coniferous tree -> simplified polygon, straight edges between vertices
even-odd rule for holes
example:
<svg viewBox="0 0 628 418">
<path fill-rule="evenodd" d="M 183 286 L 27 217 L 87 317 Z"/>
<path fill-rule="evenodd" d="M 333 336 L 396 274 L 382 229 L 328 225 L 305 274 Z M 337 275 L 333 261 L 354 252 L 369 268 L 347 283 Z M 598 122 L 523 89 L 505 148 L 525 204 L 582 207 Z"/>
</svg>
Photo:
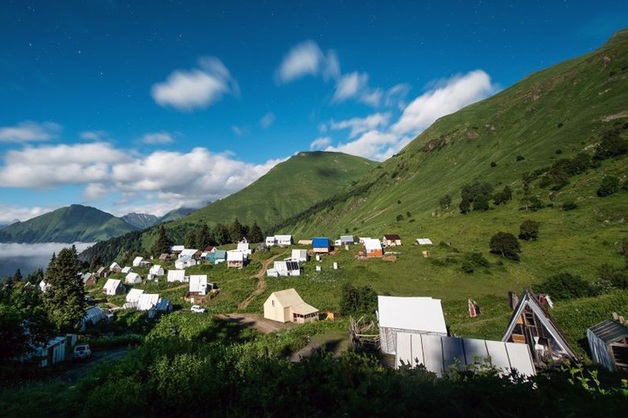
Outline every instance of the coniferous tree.
<svg viewBox="0 0 628 418">
<path fill-rule="evenodd" d="M 50 319 L 57 329 L 62 332 L 70 332 L 77 331 L 80 326 L 80 321 L 84 317 L 87 306 L 85 300 L 85 289 L 82 281 L 79 275 L 79 263 L 76 249 L 73 245 L 71 248 L 63 248 L 55 258 L 54 254 L 47 270 L 45 279 L 48 287 L 43 296 L 44 303 Z"/>
<path fill-rule="evenodd" d="M 197 231 L 196 236 L 196 243 L 195 248 L 202 250 L 211 244 L 211 232 L 207 224 L 203 224 Z"/>
<path fill-rule="evenodd" d="M 264 237 L 263 233 L 261 229 L 258 225 L 256 221 L 254 221 L 253 225 L 250 230 L 249 235 L 249 241 L 253 243 L 257 243 L 264 242 Z"/>
<path fill-rule="evenodd" d="M 245 229 L 238 219 L 236 218 L 233 223 L 230 230 L 230 234 L 231 242 L 236 243 L 242 240 L 243 237 L 245 233 Z"/>
<path fill-rule="evenodd" d="M 164 253 L 169 253 L 173 244 L 172 240 L 169 238 L 163 225 L 160 225 L 158 238 L 151 250 L 154 257 L 158 257 Z"/>
<path fill-rule="evenodd" d="M 213 231 L 213 239 L 217 245 L 221 245 L 226 244 L 230 242 L 230 234 L 228 228 L 224 225 L 219 223 L 214 226 Z"/>
</svg>

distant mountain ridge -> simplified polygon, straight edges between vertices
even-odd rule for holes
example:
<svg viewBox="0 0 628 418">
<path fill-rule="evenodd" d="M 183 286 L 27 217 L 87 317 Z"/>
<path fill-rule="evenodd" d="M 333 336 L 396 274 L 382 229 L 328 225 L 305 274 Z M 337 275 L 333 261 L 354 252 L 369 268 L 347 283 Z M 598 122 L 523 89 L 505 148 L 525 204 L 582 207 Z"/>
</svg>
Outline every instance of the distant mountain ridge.
<svg viewBox="0 0 628 418">
<path fill-rule="evenodd" d="M 160 218 L 154 215 L 148 214 L 129 213 L 119 218 L 129 224 L 139 229 L 145 229 L 157 224 L 160 222 Z"/>
<path fill-rule="evenodd" d="M 61 208 L 26 221 L 12 224 L 0 231 L 0 242 L 33 243 L 58 242 L 62 243 L 85 242 L 95 242 L 109 239 L 139 229 L 112 215 L 95 208 L 75 204 L 68 207 Z"/>
</svg>

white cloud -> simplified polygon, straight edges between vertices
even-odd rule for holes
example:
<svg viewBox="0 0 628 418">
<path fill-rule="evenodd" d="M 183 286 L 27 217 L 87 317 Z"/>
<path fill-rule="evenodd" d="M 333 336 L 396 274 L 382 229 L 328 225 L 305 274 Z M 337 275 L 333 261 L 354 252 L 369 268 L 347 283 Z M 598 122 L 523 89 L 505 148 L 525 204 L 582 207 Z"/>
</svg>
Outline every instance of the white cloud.
<svg viewBox="0 0 628 418">
<path fill-rule="evenodd" d="M 270 113 L 266 113 L 260 120 L 260 123 L 261 127 L 265 129 L 271 126 L 275 120 L 276 119 L 275 115 L 271 112 L 268 112 Z"/>
<path fill-rule="evenodd" d="M 232 128 L 233 133 L 238 136 L 241 136 L 247 132 L 246 128 L 233 125 Z"/>
<path fill-rule="evenodd" d="M 423 94 L 412 101 L 405 109 L 398 122 L 392 127 L 392 131 L 400 135 L 411 134 L 417 134 L 425 129 L 440 117 L 453 113 L 461 108 L 490 96 L 496 89 L 491 83 L 490 78 L 484 71 L 476 70 L 465 75 L 453 77 L 438 84 L 437 87 Z"/>
<path fill-rule="evenodd" d="M 7 224 L 12 223 L 17 220 L 24 221 L 51 211 L 57 209 L 57 207 L 39 207 L 39 206 L 28 208 L 18 207 L 10 205 L 0 204 L 0 224 Z"/>
<path fill-rule="evenodd" d="M 331 142 L 332 142 L 331 138 L 327 137 L 321 137 L 314 140 L 310 143 L 310 150 L 322 150 L 330 146 Z"/>
<path fill-rule="evenodd" d="M 331 139 L 325 149 L 329 151 L 338 151 L 360 156 L 378 161 L 382 161 L 397 153 L 437 119 L 487 97 L 496 91 L 497 87 L 490 82 L 490 78 L 484 71 L 478 70 L 462 76 L 458 76 L 432 84 L 433 88 L 413 100 L 408 106 L 404 108 L 400 117 L 393 125 L 389 125 L 390 113 L 377 113 L 364 118 L 355 118 L 338 122 L 331 121 L 329 128 L 333 130 L 350 129 L 349 141 L 332 146 Z M 409 89 L 406 84 L 399 84 L 381 94 L 384 100 L 398 105 L 402 103 Z M 358 97 L 369 89 L 352 88 L 347 87 L 346 97 Z M 356 87 L 358 82 L 347 83 Z"/>
<path fill-rule="evenodd" d="M 336 89 L 332 101 L 341 102 L 359 95 L 365 90 L 368 84 L 368 75 L 364 73 L 353 72 L 342 76 L 336 83 Z"/>
<path fill-rule="evenodd" d="M 364 132 L 389 125 L 390 113 L 376 113 L 365 118 L 354 118 L 338 122 L 332 121 L 330 124 L 330 129 L 335 130 L 350 129 L 350 138 L 354 137 Z"/>
<path fill-rule="evenodd" d="M 177 70 L 170 74 L 165 82 L 154 84 L 151 89 L 152 98 L 161 106 L 171 106 L 179 110 L 191 110 L 195 108 L 203 108 L 221 99 L 224 94 L 231 94 L 239 97 L 239 86 L 228 70 L 218 58 L 206 57 L 199 60 L 199 68 L 195 68 L 189 71 Z"/>
<path fill-rule="evenodd" d="M 334 51 L 328 51 L 325 55 L 321 50 L 319 46 L 313 41 L 309 40 L 295 46 L 284 56 L 281 64 L 276 73 L 276 78 L 279 83 L 287 83 L 309 75 L 315 76 L 321 74 L 326 79 L 337 77 L 340 72 L 340 68 L 337 56 Z"/>
<path fill-rule="evenodd" d="M 108 135 L 105 131 L 85 131 L 80 133 L 80 138 L 87 141 L 92 141 L 101 142 L 106 140 Z"/>
<path fill-rule="evenodd" d="M 282 159 L 271 160 L 261 164 L 251 164 L 236 160 L 228 153 L 214 154 L 203 148 L 195 148 L 187 153 L 158 151 L 145 155 L 132 154 L 104 143 L 89 143 L 24 149 L 20 151 L 8 151 L 4 166 L 0 166 L 0 183 L 3 187 L 48 188 L 70 185 L 84 186 L 82 197 L 88 201 L 117 199 L 118 207 L 158 207 L 165 211 L 182 206 L 196 207 L 210 201 L 225 197 L 249 185 L 279 163 Z M 24 216 L 7 215 L 10 220 Z M 113 208 L 111 212 L 122 214 L 119 209 Z M 6 211 L 10 215 L 16 211 Z"/>
<path fill-rule="evenodd" d="M 61 130 L 61 126 L 55 123 L 50 122 L 40 123 L 30 121 L 20 122 L 17 126 L 0 127 L 0 142 L 17 142 L 19 143 L 26 142 L 47 141 L 51 139 L 56 138 Z"/>
<path fill-rule="evenodd" d="M 169 144 L 174 142 L 174 138 L 171 134 L 167 132 L 161 131 L 162 132 L 149 133 L 142 136 L 141 141 L 145 144 Z"/>
</svg>

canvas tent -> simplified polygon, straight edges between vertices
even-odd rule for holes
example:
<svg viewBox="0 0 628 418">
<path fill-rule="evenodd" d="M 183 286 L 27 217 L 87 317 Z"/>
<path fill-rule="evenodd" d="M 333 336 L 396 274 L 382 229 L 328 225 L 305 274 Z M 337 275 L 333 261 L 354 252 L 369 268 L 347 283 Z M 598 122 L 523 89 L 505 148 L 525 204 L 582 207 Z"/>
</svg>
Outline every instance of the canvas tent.
<svg viewBox="0 0 628 418">
<path fill-rule="evenodd" d="M 125 293 L 126 289 L 125 289 L 124 285 L 121 284 L 121 280 L 115 279 L 108 279 L 103 288 L 105 294 L 111 296 Z"/>
<path fill-rule="evenodd" d="M 408 297 L 378 296 L 378 309 L 377 313 L 379 325 L 381 350 L 386 354 L 396 354 L 396 334 L 400 332 L 422 334 L 431 334 L 443 336 L 447 336 L 447 330 L 440 300 L 429 297 Z"/>
<path fill-rule="evenodd" d="M 159 299 L 159 294 L 152 294 L 142 293 L 138 300 L 137 309 L 141 311 L 147 311 L 151 309 L 158 303 Z"/>
<path fill-rule="evenodd" d="M 420 245 L 431 245 L 433 244 L 431 240 L 432 239 L 426 238 L 417 238 L 416 241 L 417 244 Z"/>
<path fill-rule="evenodd" d="M 423 365 L 428 370 L 440 377 L 452 366 L 460 368 L 492 366 L 500 370 L 502 374 L 510 374 L 514 368 L 522 375 L 531 376 L 536 374 L 532 357 L 528 346 L 520 344 L 467 338 L 459 338 L 437 335 L 419 334 L 399 332 L 396 337 L 397 350 L 395 363 L 397 368 L 403 364 L 413 367 Z"/>
<path fill-rule="evenodd" d="M 185 282 L 185 270 L 168 270 L 167 277 L 167 282 Z"/>
<path fill-rule="evenodd" d="M 139 284 L 143 281 L 142 280 L 139 274 L 134 272 L 131 272 L 127 274 L 125 278 L 125 283 L 128 284 Z"/>
</svg>

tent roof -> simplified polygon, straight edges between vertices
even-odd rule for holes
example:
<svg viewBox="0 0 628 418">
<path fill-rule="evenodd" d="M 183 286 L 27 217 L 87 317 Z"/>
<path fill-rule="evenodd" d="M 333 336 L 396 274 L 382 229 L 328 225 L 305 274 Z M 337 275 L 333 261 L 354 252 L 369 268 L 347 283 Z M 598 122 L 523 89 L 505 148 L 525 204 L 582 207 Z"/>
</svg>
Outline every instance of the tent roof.
<svg viewBox="0 0 628 418">
<path fill-rule="evenodd" d="M 429 333 L 434 333 L 447 334 L 447 330 L 440 300 L 429 297 L 406 297 L 378 296 L 378 318 L 380 327 L 394 328 Z"/>
<path fill-rule="evenodd" d="M 189 288 L 190 292 L 196 292 L 200 291 L 204 288 L 203 287 L 207 288 L 207 275 L 190 275 L 189 282 Z"/>
<path fill-rule="evenodd" d="M 304 302 L 300 296 L 294 288 L 284 290 L 275 292 L 274 292 L 268 297 L 270 298 L 275 297 L 279 304 L 285 308 L 291 307 L 294 312 L 303 315 L 305 315 L 313 313 L 318 312 L 318 309 Z"/>
<path fill-rule="evenodd" d="M 139 300 L 140 296 L 140 295 L 144 293 L 143 289 L 132 288 L 129 292 L 126 297 L 126 302 L 135 302 Z"/>
<path fill-rule="evenodd" d="M 159 294 L 152 294 L 142 293 L 139 298 L 137 309 L 140 310 L 149 310 L 158 303 L 159 299 Z"/>
<path fill-rule="evenodd" d="M 431 245 L 433 244 L 431 240 L 432 239 L 426 238 L 417 238 L 416 240 L 417 244 L 422 245 Z"/>
<path fill-rule="evenodd" d="M 120 285 L 121 281 L 122 280 L 116 279 L 108 279 L 104 286 L 103 285 L 103 289 L 109 289 L 113 290 L 117 288 Z"/>
</svg>

